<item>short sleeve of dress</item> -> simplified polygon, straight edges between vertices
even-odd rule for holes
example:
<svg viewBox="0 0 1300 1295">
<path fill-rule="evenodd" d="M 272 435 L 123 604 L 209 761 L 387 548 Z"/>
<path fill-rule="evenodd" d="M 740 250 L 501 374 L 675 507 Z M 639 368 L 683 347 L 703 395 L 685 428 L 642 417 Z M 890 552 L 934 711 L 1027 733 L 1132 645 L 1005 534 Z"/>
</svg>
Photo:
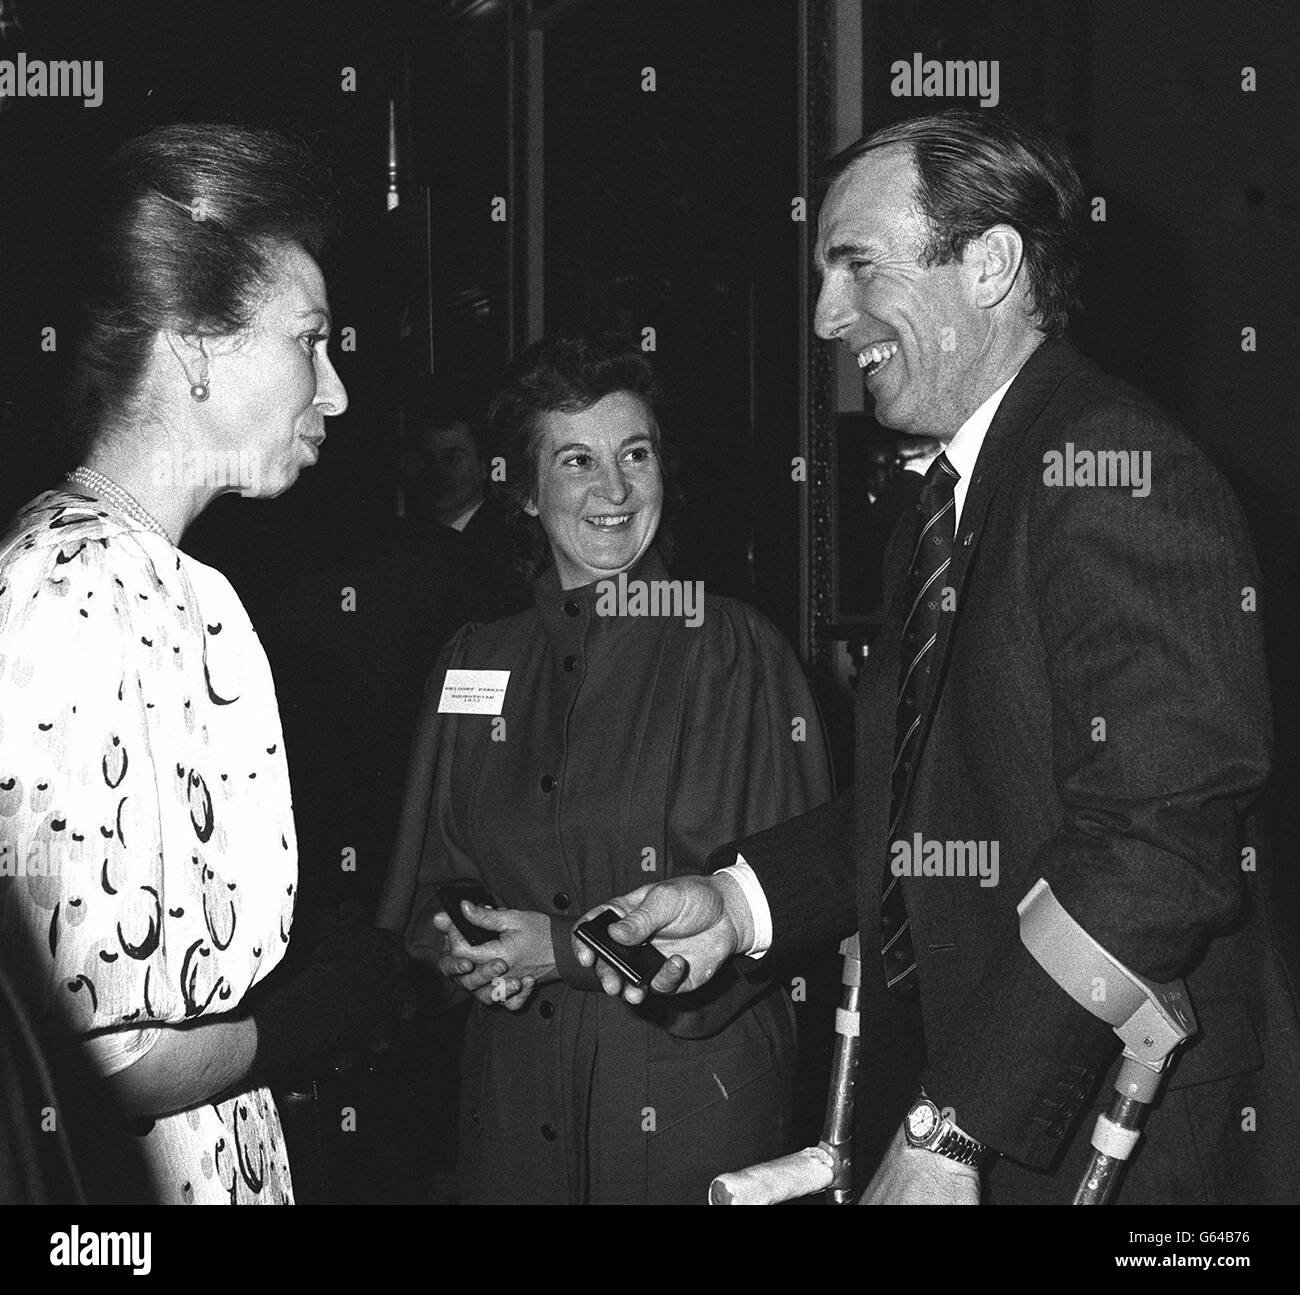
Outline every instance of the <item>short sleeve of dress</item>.
<svg viewBox="0 0 1300 1295">
<path fill-rule="evenodd" d="M 0 568 L 0 840 L 6 862 L 0 892 L 0 935 L 30 1001 L 48 1023 L 79 1033 L 182 1017 L 183 950 L 165 942 L 158 772 L 152 750 L 147 704 L 129 635 L 151 636 L 150 614 L 124 605 L 141 591 L 129 590 L 107 557 L 113 544 L 135 541 L 72 537 L 60 546 L 44 545 L 12 557 Z"/>
</svg>

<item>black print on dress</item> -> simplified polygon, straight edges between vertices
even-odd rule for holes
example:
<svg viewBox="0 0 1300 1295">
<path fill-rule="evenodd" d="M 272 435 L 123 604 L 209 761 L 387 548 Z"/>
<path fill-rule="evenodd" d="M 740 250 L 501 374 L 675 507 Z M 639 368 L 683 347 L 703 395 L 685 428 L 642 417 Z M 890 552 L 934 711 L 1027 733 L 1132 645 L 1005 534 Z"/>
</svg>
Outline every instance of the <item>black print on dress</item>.
<svg viewBox="0 0 1300 1295">
<path fill-rule="evenodd" d="M 204 946 L 204 941 L 196 940 L 187 950 L 183 960 L 181 972 L 181 986 L 185 1007 L 185 1018 L 201 1015 L 207 1008 L 224 982 L 224 978 L 220 976 L 202 1003 L 198 1001 L 197 983 L 200 971 L 199 959 L 210 958 L 212 951 Z"/>
<path fill-rule="evenodd" d="M 124 935 L 121 924 L 117 923 L 117 935 L 119 944 L 128 957 L 138 960 L 143 960 L 152 956 L 159 946 L 162 926 L 162 905 L 157 890 L 148 886 L 142 886 L 141 890 L 151 896 L 153 908 L 146 933 L 142 942 L 138 944 L 132 944 Z"/>
<path fill-rule="evenodd" d="M 208 664 L 205 658 L 204 663 L 204 672 L 205 682 L 209 698 L 215 705 L 223 706 L 232 704 L 238 700 L 238 696 L 231 698 L 223 698 L 216 693 L 213 687 L 210 676 Z"/>
<path fill-rule="evenodd" d="M 247 1121 L 247 1107 L 240 1103 L 235 1122 L 235 1141 L 237 1160 L 241 1176 L 248 1187 L 255 1194 L 260 1193 L 265 1182 L 266 1162 L 265 1148 L 259 1145 L 258 1150 L 258 1167 L 254 1170 L 246 1154 L 241 1133 L 242 1124 Z"/>
<path fill-rule="evenodd" d="M 90 993 L 92 1013 L 97 1012 L 98 1004 L 94 982 L 84 974 L 80 974 L 74 980 L 67 982 L 67 987 L 70 992 L 76 993 L 84 986 Z"/>
<path fill-rule="evenodd" d="M 225 951 L 233 940 L 237 923 L 237 911 L 233 900 L 225 900 L 226 912 L 226 921 L 221 924 L 227 927 L 224 939 L 218 928 L 215 918 L 220 916 L 222 900 L 219 896 L 213 896 L 210 909 L 206 886 L 203 898 L 203 910 L 206 926 L 212 942 L 218 950 Z M 213 875 L 210 870 L 205 870 L 206 877 L 211 878 Z"/>
<path fill-rule="evenodd" d="M 211 838 L 214 826 L 212 800 L 205 782 L 201 775 L 192 769 L 187 777 L 187 793 L 192 824 L 200 842 L 206 843 Z"/>
<path fill-rule="evenodd" d="M 126 749 L 122 747 L 120 738 L 115 734 L 111 740 L 111 748 L 102 758 L 102 770 L 106 785 L 115 790 L 122 782 L 126 774 L 129 762 Z"/>
</svg>

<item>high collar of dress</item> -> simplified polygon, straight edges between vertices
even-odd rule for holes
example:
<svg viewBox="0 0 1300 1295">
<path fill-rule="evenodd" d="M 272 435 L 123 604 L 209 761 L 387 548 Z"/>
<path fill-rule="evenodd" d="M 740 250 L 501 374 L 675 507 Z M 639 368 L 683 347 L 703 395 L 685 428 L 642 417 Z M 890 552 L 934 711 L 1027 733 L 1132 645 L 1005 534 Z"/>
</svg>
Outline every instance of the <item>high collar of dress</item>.
<svg viewBox="0 0 1300 1295">
<path fill-rule="evenodd" d="M 534 601 L 545 628 L 554 641 L 567 645 L 584 636 L 593 622 L 612 628 L 629 624 L 628 617 L 597 616 L 595 610 L 597 601 L 610 582 L 618 581 L 618 575 L 612 575 L 579 587 L 562 590 L 556 569 L 553 564 L 533 584 Z M 669 576 L 656 547 L 652 544 L 634 566 L 625 573 L 627 580 L 667 580 Z"/>
</svg>

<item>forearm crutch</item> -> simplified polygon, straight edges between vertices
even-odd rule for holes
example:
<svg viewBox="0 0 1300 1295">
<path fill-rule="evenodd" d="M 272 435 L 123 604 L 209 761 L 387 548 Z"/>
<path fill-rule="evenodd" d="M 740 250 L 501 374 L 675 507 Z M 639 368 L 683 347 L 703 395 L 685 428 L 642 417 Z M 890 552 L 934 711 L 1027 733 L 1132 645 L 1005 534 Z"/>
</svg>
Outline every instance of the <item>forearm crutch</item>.
<svg viewBox="0 0 1300 1295">
<path fill-rule="evenodd" d="M 1168 1060 L 1180 1044 L 1197 1032 L 1196 1020 L 1181 980 L 1158 985 L 1128 970 L 1089 935 L 1057 901 L 1045 879 L 1040 879 L 1018 906 L 1021 940 L 1034 958 L 1077 1003 L 1112 1026 L 1125 1047 L 1110 1110 L 1099 1115 L 1091 1139 L 1093 1154 L 1073 1201 L 1077 1206 L 1106 1204 L 1115 1191 L 1124 1166 L 1138 1141 L 1144 1113 L 1159 1091 Z"/>
<path fill-rule="evenodd" d="M 861 965 L 858 935 L 853 935 L 839 947 L 843 957 L 841 1006 L 836 1010 L 836 1035 L 831 1078 L 822 1139 L 817 1145 L 781 1158 L 716 1177 L 710 1187 L 709 1202 L 718 1205 L 755 1205 L 778 1204 L 825 1190 L 828 1204 L 846 1204 L 852 1201 L 852 1170 L 851 1155 L 855 1085 L 859 1050 Z"/>
</svg>

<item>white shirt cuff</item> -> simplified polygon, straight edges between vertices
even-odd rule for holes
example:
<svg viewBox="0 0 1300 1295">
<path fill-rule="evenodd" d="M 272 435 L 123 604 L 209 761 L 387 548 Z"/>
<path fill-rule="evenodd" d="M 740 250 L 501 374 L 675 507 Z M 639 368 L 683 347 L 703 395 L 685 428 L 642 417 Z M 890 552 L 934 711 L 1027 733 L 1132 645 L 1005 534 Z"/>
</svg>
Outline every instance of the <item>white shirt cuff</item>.
<svg viewBox="0 0 1300 1295">
<path fill-rule="evenodd" d="M 757 960 L 770 950 L 773 938 L 771 910 L 762 887 L 752 867 L 738 854 L 736 863 L 719 870 L 719 875 L 726 874 L 732 877 L 739 887 L 750 909 L 754 935 L 751 947 L 737 951 Z"/>
</svg>

